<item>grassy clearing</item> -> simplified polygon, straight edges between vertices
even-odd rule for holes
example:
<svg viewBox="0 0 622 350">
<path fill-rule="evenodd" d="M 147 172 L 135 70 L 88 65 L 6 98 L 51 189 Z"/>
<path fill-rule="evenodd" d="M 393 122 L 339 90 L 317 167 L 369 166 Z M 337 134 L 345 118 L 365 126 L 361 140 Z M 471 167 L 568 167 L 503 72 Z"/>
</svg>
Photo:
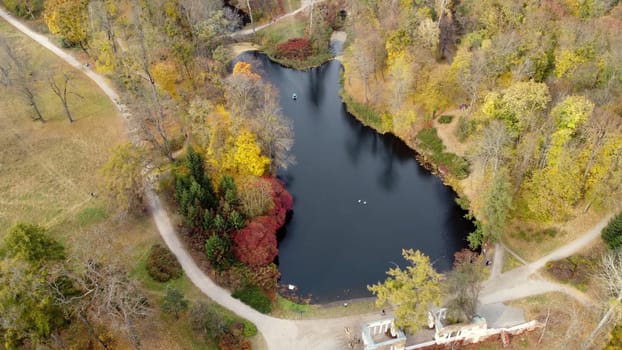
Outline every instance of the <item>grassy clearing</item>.
<svg viewBox="0 0 622 350">
<path fill-rule="evenodd" d="M 9 226 L 18 221 L 35 222 L 49 227 L 89 207 L 100 207 L 103 203 L 100 199 L 91 197 L 90 192 L 97 192 L 97 171 L 106 160 L 110 149 L 123 135 L 122 125 L 112 104 L 93 83 L 73 69 L 76 77 L 71 88 L 85 98 L 70 100 L 70 107 L 77 121 L 71 125 L 63 114 L 62 105 L 44 80 L 38 84 L 36 98 L 47 121 L 43 124 L 31 121 L 31 110 L 12 90 L 0 88 L 3 97 L 0 101 L 0 141 L 0 175 L 0 232 L 4 232 Z M 0 30 L 16 50 L 30 59 L 35 71 L 57 72 L 73 70 L 60 60 L 14 30 L 3 20 L 0 24 Z"/>
<path fill-rule="evenodd" d="M 297 15 L 285 18 L 263 29 L 256 34 L 259 36 L 259 42 L 264 46 L 270 43 L 274 44 L 294 38 L 305 36 L 306 20 L 303 20 L 304 16 Z"/>
</svg>

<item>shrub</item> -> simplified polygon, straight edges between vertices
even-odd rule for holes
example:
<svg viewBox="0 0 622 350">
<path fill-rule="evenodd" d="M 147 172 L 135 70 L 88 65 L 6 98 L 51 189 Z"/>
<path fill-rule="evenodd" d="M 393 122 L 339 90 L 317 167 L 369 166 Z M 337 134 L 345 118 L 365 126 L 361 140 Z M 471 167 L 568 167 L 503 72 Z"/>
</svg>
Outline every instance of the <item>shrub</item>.
<svg viewBox="0 0 622 350">
<path fill-rule="evenodd" d="M 235 291 L 231 296 L 240 300 L 246 304 L 252 307 L 258 311 L 266 314 L 271 312 L 272 308 L 272 304 L 270 298 L 264 294 L 261 288 L 255 285 L 249 285 L 239 290 Z"/>
<path fill-rule="evenodd" d="M 311 43 L 309 39 L 305 38 L 292 38 L 285 42 L 277 45 L 277 49 L 276 54 L 277 58 L 283 58 L 292 59 L 303 60 L 311 55 Z"/>
<path fill-rule="evenodd" d="M 442 141 L 437 134 L 436 129 L 431 128 L 421 130 L 417 135 L 416 138 L 419 144 L 422 149 L 431 153 L 434 154 L 440 153 L 444 151 L 444 146 Z"/>
<path fill-rule="evenodd" d="M 530 228 L 523 229 L 519 228 L 515 229 L 518 230 L 510 235 L 515 238 L 519 238 L 528 242 L 534 241 L 540 243 L 547 239 L 555 237 L 560 231 L 555 228 L 552 227 L 537 231 Z"/>
<path fill-rule="evenodd" d="M 448 124 L 452 122 L 453 118 L 453 116 L 449 115 L 441 115 L 438 120 L 439 123 L 444 124 Z"/>
<path fill-rule="evenodd" d="M 611 219 L 606 227 L 602 231 L 601 235 L 603 239 L 610 249 L 614 249 L 619 248 L 622 244 L 622 213 L 619 213 Z"/>
<path fill-rule="evenodd" d="M 182 269 L 181 266 L 174 255 L 166 248 L 158 244 L 154 244 L 151 248 L 151 250 L 147 260 L 146 266 L 148 274 L 155 280 L 159 282 L 165 282 L 180 277 L 182 273 Z"/>
<path fill-rule="evenodd" d="M 257 327 L 252 323 L 250 321 L 244 320 L 243 323 L 243 333 L 244 337 L 251 337 L 255 336 L 258 332 Z"/>
<path fill-rule="evenodd" d="M 572 256 L 559 260 L 548 262 L 546 266 L 547 271 L 555 278 L 565 283 L 568 283 L 582 290 L 585 290 L 592 274 L 593 274 L 597 264 L 594 260 L 584 256 L 576 255 L 577 256 Z"/>
</svg>

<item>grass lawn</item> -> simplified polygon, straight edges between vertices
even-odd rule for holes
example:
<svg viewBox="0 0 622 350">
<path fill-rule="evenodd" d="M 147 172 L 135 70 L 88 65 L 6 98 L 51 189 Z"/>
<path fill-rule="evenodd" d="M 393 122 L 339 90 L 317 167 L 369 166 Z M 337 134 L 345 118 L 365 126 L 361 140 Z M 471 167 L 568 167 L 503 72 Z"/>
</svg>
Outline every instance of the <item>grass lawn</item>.
<svg viewBox="0 0 622 350">
<path fill-rule="evenodd" d="M 4 21 L 0 21 L 0 32 L 18 52 L 29 58 L 34 70 L 40 74 L 70 72 L 74 73 L 71 89 L 84 98 L 70 99 L 70 106 L 75 122 L 70 124 L 65 116 L 60 102 L 50 89 L 46 79 L 41 79 L 36 85 L 36 98 L 46 122 L 31 121 L 31 111 L 16 93 L 0 86 L 0 173 L 0 240 L 9 227 L 20 220 L 46 226 L 52 235 L 67 247 L 69 255 L 77 261 L 91 257 L 103 261 L 115 261 L 128 267 L 134 277 L 141 282 L 153 307 L 154 315 L 138 325 L 144 349 L 217 349 L 216 344 L 206 343 L 191 330 L 186 312 L 179 320 L 160 311 L 160 300 L 167 285 L 155 282 L 146 274 L 144 263 L 150 247 L 155 243 L 163 244 L 150 217 L 120 219 L 111 211 L 105 195 L 98 191 L 98 171 L 108 158 L 112 147 L 125 140 L 122 122 L 114 106 L 95 84 L 52 54 L 14 29 Z M 170 284 L 180 289 L 191 302 L 201 300 L 212 305 L 228 318 L 235 319 L 234 315 L 212 302 L 183 276 Z M 120 336 L 114 346 L 118 349 L 131 348 Z M 257 344 L 263 344 L 259 334 L 252 341 Z"/>
<path fill-rule="evenodd" d="M 43 77 L 36 87 L 36 99 L 47 122 L 43 124 L 31 120 L 32 111 L 15 92 L 5 88 L 0 88 L 3 97 L 0 100 L 0 151 L 0 232 L 4 233 L 9 226 L 18 221 L 33 222 L 50 227 L 88 207 L 97 208 L 104 205 L 101 199 L 91 197 L 90 192 L 97 192 L 97 171 L 107 159 L 110 148 L 124 137 L 121 122 L 113 105 L 94 83 L 24 36 L 3 21 L 0 24 L 0 30 L 17 52 L 29 58 L 34 71 L 44 74 L 63 71 L 75 73 L 70 90 L 79 93 L 83 99 L 69 97 L 70 109 L 76 120 L 73 124 L 69 123 L 63 112 L 61 104 Z"/>
</svg>

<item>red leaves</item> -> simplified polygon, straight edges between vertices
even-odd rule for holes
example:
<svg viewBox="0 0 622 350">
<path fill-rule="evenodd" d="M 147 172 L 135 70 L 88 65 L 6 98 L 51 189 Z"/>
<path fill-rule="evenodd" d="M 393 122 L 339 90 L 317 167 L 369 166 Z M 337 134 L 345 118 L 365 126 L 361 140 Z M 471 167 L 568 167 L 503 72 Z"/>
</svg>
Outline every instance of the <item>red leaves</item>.
<svg viewBox="0 0 622 350">
<path fill-rule="evenodd" d="M 277 44 L 277 51 L 276 56 L 280 58 L 295 59 L 302 60 L 306 58 L 311 55 L 311 43 L 309 39 L 305 38 L 293 38 L 283 43 Z"/>
<path fill-rule="evenodd" d="M 269 211 L 267 215 L 273 217 L 276 221 L 275 226 L 276 224 L 277 229 L 281 227 L 285 224 L 286 216 L 287 212 L 291 210 L 293 206 L 293 199 L 290 193 L 287 192 L 282 182 L 275 178 L 267 178 L 272 188 L 273 208 Z"/>
<path fill-rule="evenodd" d="M 265 178 L 271 185 L 273 201 L 273 207 L 266 215 L 257 217 L 248 223 L 246 227 L 235 233 L 233 237 L 234 245 L 234 254 L 237 259 L 251 266 L 264 266 L 270 264 L 278 254 L 276 231 L 285 224 L 287 211 L 291 210 L 293 202 L 291 195 L 285 189 L 282 183 L 278 180 L 274 178 Z"/>
<path fill-rule="evenodd" d="M 266 265 L 272 262 L 278 253 L 276 235 L 275 221 L 272 217 L 266 216 L 260 216 L 249 222 L 247 226 L 234 235 L 234 253 L 237 259 L 252 266 L 259 266 Z"/>
</svg>

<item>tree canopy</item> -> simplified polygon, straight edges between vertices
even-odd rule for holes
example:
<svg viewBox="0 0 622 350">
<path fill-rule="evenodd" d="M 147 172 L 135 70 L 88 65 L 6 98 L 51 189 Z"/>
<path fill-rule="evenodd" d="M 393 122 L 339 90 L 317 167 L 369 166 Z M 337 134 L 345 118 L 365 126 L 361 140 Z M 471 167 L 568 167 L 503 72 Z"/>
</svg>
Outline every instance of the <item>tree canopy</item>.
<svg viewBox="0 0 622 350">
<path fill-rule="evenodd" d="M 433 268 L 428 257 L 420 252 L 411 249 L 402 251 L 402 255 L 410 264 L 403 269 L 397 267 L 387 270 L 388 277 L 384 282 L 372 285 L 368 285 L 368 289 L 377 297 L 376 304 L 379 308 L 387 303 L 395 307 L 396 325 L 414 334 L 427 324 L 427 316 L 431 306 L 438 306 L 441 301 L 441 288 L 440 281 L 441 275 Z"/>
</svg>

